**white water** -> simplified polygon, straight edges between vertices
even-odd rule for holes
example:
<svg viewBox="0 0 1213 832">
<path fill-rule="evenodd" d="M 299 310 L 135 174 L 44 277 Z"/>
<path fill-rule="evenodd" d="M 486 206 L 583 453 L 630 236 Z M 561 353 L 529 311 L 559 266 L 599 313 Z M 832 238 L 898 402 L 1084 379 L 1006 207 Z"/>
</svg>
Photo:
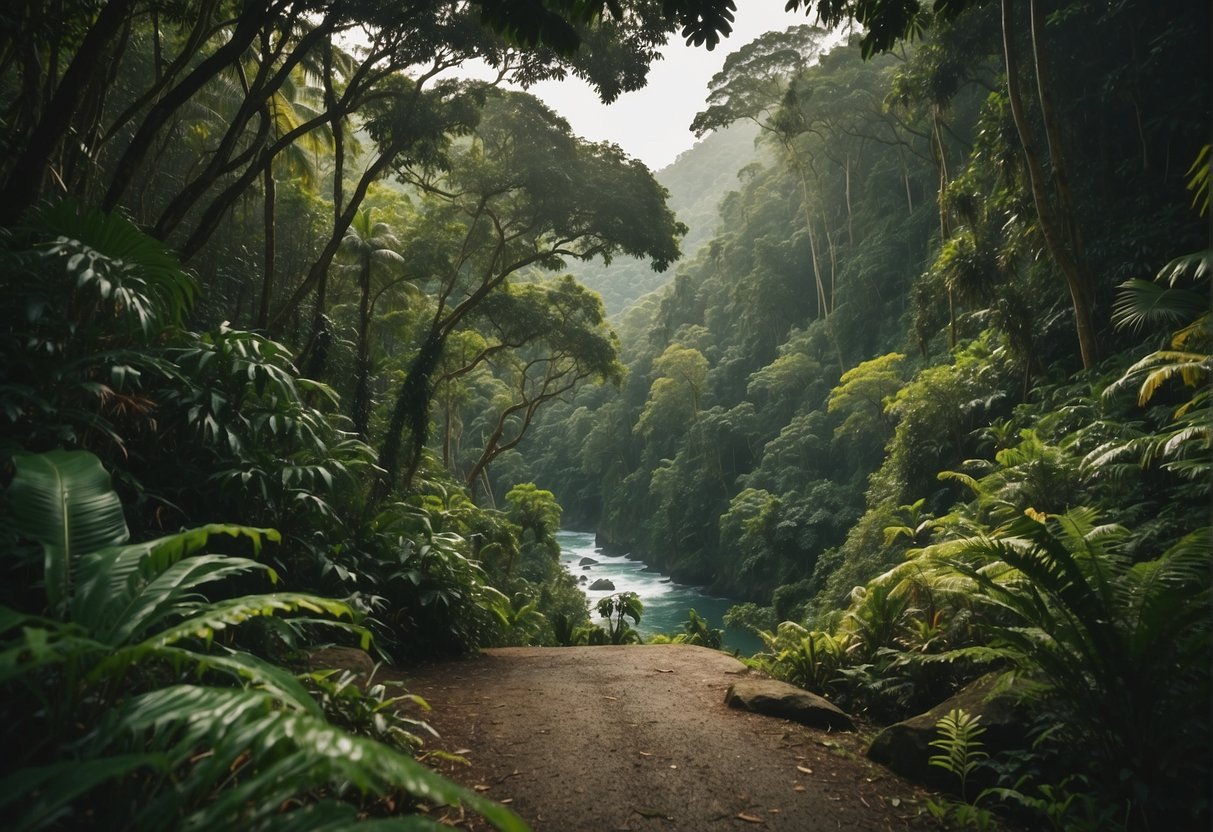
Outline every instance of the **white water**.
<svg viewBox="0 0 1213 832">
<path fill-rule="evenodd" d="M 575 577 L 586 576 L 587 582 L 579 585 L 588 597 L 591 617 L 597 624 L 602 621 L 595 608 L 601 598 L 620 592 L 636 592 L 645 607 L 637 629 L 644 636 L 660 633 L 675 634 L 683 631 L 682 626 L 691 608 L 707 619 L 713 628 L 723 627 L 723 615 L 736 600 L 704 594 L 701 588 L 678 584 L 639 561 L 605 554 L 595 547 L 593 533 L 561 531 L 555 535 L 561 547 L 561 564 Z M 725 628 L 724 648 L 750 655 L 762 648 L 760 641 L 747 632 Z M 591 591 L 587 586 L 600 578 L 606 578 L 614 584 L 615 589 Z M 586 556 L 599 562 L 585 569 L 578 564 Z"/>
</svg>

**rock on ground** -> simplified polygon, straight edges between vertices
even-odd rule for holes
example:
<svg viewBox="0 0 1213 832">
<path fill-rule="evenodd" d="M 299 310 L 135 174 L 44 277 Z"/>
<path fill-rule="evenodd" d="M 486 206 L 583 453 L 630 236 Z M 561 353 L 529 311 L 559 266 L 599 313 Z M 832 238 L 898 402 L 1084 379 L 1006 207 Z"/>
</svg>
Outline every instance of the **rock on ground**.
<svg viewBox="0 0 1213 832">
<path fill-rule="evenodd" d="M 986 730 L 979 738 L 983 751 L 992 755 L 1002 751 L 1027 748 L 1030 741 L 1027 735 L 1028 715 L 1012 693 L 995 693 L 999 675 L 995 673 L 981 677 L 929 711 L 888 727 L 875 737 L 868 750 L 869 758 L 912 780 L 948 790 L 957 786 L 956 776 L 937 766 L 929 765 L 929 758 L 941 752 L 929 744 L 940 736 L 937 723 L 953 709 L 961 709 L 970 714 L 980 715 L 980 723 Z M 991 784 L 983 781 L 979 770 L 977 777 L 971 779 L 978 789 Z"/>
<path fill-rule="evenodd" d="M 362 684 L 371 678 L 375 668 L 375 662 L 365 651 L 356 648 L 329 646 L 308 651 L 306 661 L 309 671 L 319 671 L 333 669 L 350 671 L 360 677 Z"/>
<path fill-rule="evenodd" d="M 794 721 L 813 727 L 830 730 L 855 731 L 855 725 L 847 714 L 824 698 L 784 682 L 767 679 L 749 679 L 732 684 L 726 693 L 725 702 L 731 707 Z"/>
</svg>

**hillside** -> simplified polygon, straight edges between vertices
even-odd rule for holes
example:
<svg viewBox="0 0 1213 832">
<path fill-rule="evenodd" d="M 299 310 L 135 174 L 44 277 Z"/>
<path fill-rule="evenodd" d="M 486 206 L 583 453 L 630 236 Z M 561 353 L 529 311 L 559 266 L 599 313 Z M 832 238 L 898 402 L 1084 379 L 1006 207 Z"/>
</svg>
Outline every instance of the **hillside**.
<svg viewBox="0 0 1213 832">
<path fill-rule="evenodd" d="M 683 262 L 689 261 L 715 233 L 719 219 L 718 207 L 725 195 L 739 187 L 738 171 L 756 161 L 760 151 L 753 145 L 759 128 L 748 121 L 711 134 L 680 155 L 673 163 L 654 174 L 656 180 L 670 192 L 669 204 L 679 218 L 689 229 L 682 242 Z M 580 283 L 602 294 L 608 314 L 616 317 L 638 299 L 666 284 L 672 278 L 672 271 L 653 272 L 647 260 L 621 256 L 605 267 L 599 260 L 592 263 L 570 263 L 571 271 Z"/>
</svg>

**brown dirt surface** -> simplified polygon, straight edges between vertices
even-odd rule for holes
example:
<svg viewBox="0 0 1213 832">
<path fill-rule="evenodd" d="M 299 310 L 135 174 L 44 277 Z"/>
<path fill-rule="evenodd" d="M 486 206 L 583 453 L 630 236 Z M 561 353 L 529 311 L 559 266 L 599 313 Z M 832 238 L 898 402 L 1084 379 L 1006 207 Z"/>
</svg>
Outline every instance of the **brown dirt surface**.
<svg viewBox="0 0 1213 832">
<path fill-rule="evenodd" d="M 611 647 L 493 649 L 462 659 L 389 674 L 428 701 L 434 711 L 423 716 L 442 736 L 429 747 L 463 756 L 467 764 L 428 758 L 447 776 L 511 807 L 538 832 L 761 829 L 812 832 L 823 830 L 891 830 L 936 828 L 921 806 L 926 792 L 865 759 L 863 735 L 824 732 L 782 720 L 727 708 L 724 691 L 739 677 L 756 673 L 723 653 L 682 644 Z M 470 818 L 457 823 L 462 829 L 486 829 L 483 819 Z"/>
</svg>

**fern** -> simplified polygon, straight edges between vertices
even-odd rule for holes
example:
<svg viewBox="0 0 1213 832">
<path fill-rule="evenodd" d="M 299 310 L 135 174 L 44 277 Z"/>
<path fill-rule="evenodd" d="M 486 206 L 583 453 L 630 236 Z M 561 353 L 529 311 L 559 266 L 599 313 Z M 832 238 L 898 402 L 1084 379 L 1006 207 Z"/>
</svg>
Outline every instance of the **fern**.
<svg viewBox="0 0 1213 832">
<path fill-rule="evenodd" d="M 944 769 L 958 778 L 962 798 L 967 799 L 967 782 L 970 776 L 989 756 L 983 749 L 979 738 L 987 730 L 979 724 L 980 715 L 972 715 L 961 709 L 953 709 L 936 724 L 940 736 L 930 742 L 931 746 L 940 749 L 942 753 L 930 757 L 929 764 Z"/>
<path fill-rule="evenodd" d="M 519 830 L 526 827 L 506 809 L 456 785 L 400 751 L 330 724 L 320 706 L 295 675 L 246 653 L 215 644 L 217 634 L 254 618 L 290 614 L 289 622 L 326 623 L 367 638 L 347 603 L 302 593 L 252 595 L 211 602 L 198 592 L 212 583 L 260 571 L 275 580 L 274 571 L 252 559 L 204 553 L 214 534 L 247 539 L 256 553 L 263 541 L 278 539 L 272 530 L 215 524 L 140 544 L 127 544 L 122 509 L 99 462 L 85 451 L 20 457 L 7 500 L 17 519 L 15 533 L 40 542 L 47 553 L 43 571 L 55 580 L 40 613 L 0 606 L 0 689 L 12 714 L 25 716 L 7 730 L 31 741 L 11 746 L 9 773 L 0 782 L 0 807 L 14 831 L 72 827 L 140 830 L 237 828 L 242 830 L 363 828 L 356 805 L 366 798 L 402 792 L 427 805 L 459 804 L 475 810 L 500 829 Z M 371 829 L 433 829 L 431 822 L 408 817 L 371 822 Z M 181 683 L 189 675 L 232 687 Z M 396 738 L 404 725 L 423 729 L 424 722 L 396 722 Z M 371 719 L 400 698 L 379 702 Z"/>
</svg>

